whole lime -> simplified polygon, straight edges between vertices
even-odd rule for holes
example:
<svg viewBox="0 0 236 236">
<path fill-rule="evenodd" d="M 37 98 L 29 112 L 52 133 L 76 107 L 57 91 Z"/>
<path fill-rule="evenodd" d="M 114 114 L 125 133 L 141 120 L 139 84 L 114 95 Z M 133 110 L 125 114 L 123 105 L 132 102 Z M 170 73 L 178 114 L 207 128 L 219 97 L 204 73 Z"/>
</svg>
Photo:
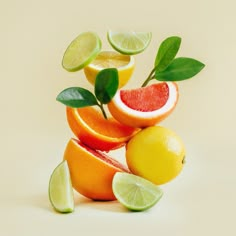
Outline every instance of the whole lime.
<svg viewBox="0 0 236 236">
<path fill-rule="evenodd" d="M 185 148 L 183 143 L 180 137 L 176 133 L 171 130 L 164 127 L 158 126 L 152 126 L 142 130 L 133 137 L 128 143 L 126 147 L 126 158 L 127 164 L 132 173 L 136 175 L 140 176 L 158 185 L 166 183 L 175 178 L 181 171 L 183 167 L 185 160 Z"/>
</svg>

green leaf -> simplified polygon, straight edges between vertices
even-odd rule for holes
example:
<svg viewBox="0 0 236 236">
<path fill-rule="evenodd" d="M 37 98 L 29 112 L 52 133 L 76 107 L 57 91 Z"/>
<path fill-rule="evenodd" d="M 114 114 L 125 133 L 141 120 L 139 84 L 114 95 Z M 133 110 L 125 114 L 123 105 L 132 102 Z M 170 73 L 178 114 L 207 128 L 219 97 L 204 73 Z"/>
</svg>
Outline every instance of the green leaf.
<svg viewBox="0 0 236 236">
<path fill-rule="evenodd" d="M 95 94 L 97 98 L 102 104 L 106 104 L 109 103 L 114 96 L 118 88 L 119 81 L 118 76 L 118 72 L 116 68 L 109 68 L 101 70 L 98 74 L 97 73 L 95 84 Z"/>
<path fill-rule="evenodd" d="M 172 36 L 164 40 L 161 44 L 158 51 L 155 61 L 155 67 L 158 72 L 162 71 L 172 62 L 176 55 L 180 47 L 181 42 L 181 38 L 176 36 Z"/>
<path fill-rule="evenodd" d="M 162 81 L 179 81 L 183 80 L 188 79 L 194 76 L 202 70 L 205 66 L 202 62 L 196 60 L 191 58 L 181 57 L 173 60 L 165 70 L 160 72 L 156 71 L 155 76 L 156 79 Z"/>
<path fill-rule="evenodd" d="M 75 108 L 80 108 L 88 106 L 98 105 L 98 103 L 95 96 L 89 91 L 83 88 L 79 87 L 71 87 L 64 90 L 57 96 L 56 100 L 62 103 L 67 106 Z"/>
</svg>

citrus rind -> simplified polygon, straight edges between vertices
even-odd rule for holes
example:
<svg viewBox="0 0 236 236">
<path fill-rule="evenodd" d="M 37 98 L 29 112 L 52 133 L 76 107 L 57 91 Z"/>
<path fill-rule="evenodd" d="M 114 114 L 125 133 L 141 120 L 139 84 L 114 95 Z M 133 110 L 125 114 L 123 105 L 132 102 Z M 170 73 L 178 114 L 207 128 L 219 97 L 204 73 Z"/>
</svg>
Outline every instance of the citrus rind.
<svg viewBox="0 0 236 236">
<path fill-rule="evenodd" d="M 120 122 L 127 125 L 135 127 L 145 127 L 154 125 L 159 122 L 163 120 L 175 107 L 178 100 L 178 88 L 176 83 L 172 82 L 164 82 L 168 85 L 169 93 L 169 97 L 166 103 L 160 108 L 156 110 L 152 111 L 143 111 L 135 110 L 126 105 L 121 99 L 120 90 L 118 90 L 116 94 L 108 105 L 108 108 L 113 117 L 119 121 Z"/>
<path fill-rule="evenodd" d="M 82 108 L 79 109 L 75 108 L 67 107 L 66 110 L 68 123 L 72 131 L 75 135 L 78 138 L 85 144 L 91 148 L 103 151 L 108 151 L 112 150 L 117 149 L 125 145 L 127 141 L 137 133 L 141 129 L 133 129 L 135 128 L 125 126 L 114 119 L 115 118 L 109 117 L 107 121 L 104 118 L 103 122 L 107 124 L 107 127 L 113 126 L 120 130 L 125 129 L 124 136 L 117 136 L 119 137 L 114 136 L 110 129 L 108 134 L 103 134 L 98 132 L 92 128 L 85 122 L 78 111 L 82 109 L 87 109 L 91 110 L 96 109 L 92 107 Z M 88 114 L 95 116 L 102 115 L 93 112 Z M 94 121 L 96 125 L 98 121 Z"/>
<path fill-rule="evenodd" d="M 67 161 L 64 160 L 56 167 L 51 175 L 49 182 L 49 190 L 48 188 L 49 199 L 54 209 L 59 212 L 64 213 L 68 213 L 73 212 L 74 208 L 74 204 L 73 191 L 72 185 L 70 177 L 70 174 L 68 166 Z"/>
<path fill-rule="evenodd" d="M 128 55 L 133 55 L 138 54 L 142 52 L 147 48 L 150 43 L 152 37 L 152 33 L 150 32 L 137 32 L 133 31 L 127 32 L 117 32 L 109 30 L 107 34 L 107 37 L 110 44 L 115 50 L 123 54 Z"/>
<path fill-rule="evenodd" d="M 129 173 L 124 173 L 118 172 L 114 175 L 112 185 L 113 192 L 119 202 L 123 205 L 130 210 L 135 211 L 143 211 L 148 209 L 155 205 L 161 198 L 163 194 L 163 191 L 157 186 L 151 182 L 143 178 Z"/>
<path fill-rule="evenodd" d="M 99 37 L 96 33 L 92 32 L 84 32 L 75 38 L 70 44 L 67 48 L 64 54 L 62 61 L 62 65 L 64 69 L 70 72 L 74 72 L 82 69 L 94 60 L 101 50 L 102 45 L 101 41 Z"/>
<path fill-rule="evenodd" d="M 119 88 L 123 87 L 129 80 L 131 77 L 133 73 L 135 65 L 135 60 L 133 56 L 129 55 L 123 55 L 114 51 L 103 51 L 98 54 L 98 55 L 94 61 L 85 67 L 84 68 L 84 72 L 86 77 L 89 82 L 93 85 L 95 84 L 96 77 L 98 73 L 102 70 L 106 68 L 115 68 L 118 70 L 119 80 Z M 103 54 L 104 56 L 104 60 L 100 59 L 100 62 L 99 60 L 99 56 Z M 116 63 L 115 60 L 126 61 L 122 63 Z"/>
</svg>

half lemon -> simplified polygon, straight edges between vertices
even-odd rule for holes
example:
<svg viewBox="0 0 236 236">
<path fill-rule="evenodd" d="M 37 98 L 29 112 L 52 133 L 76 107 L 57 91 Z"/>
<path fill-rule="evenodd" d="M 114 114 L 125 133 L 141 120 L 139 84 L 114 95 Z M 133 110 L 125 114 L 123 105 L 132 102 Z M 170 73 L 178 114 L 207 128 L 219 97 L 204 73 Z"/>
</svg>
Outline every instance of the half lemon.
<svg viewBox="0 0 236 236">
<path fill-rule="evenodd" d="M 98 54 L 98 55 L 89 65 L 84 68 L 84 72 L 88 81 L 92 84 L 94 85 L 95 83 L 96 77 L 99 72 L 104 69 L 109 68 L 115 68 L 118 70 L 119 80 L 119 88 L 120 88 L 127 84 L 127 83 L 130 79 L 133 73 L 135 65 L 135 61 L 133 56 L 121 54 L 115 51 L 103 51 Z"/>
</svg>

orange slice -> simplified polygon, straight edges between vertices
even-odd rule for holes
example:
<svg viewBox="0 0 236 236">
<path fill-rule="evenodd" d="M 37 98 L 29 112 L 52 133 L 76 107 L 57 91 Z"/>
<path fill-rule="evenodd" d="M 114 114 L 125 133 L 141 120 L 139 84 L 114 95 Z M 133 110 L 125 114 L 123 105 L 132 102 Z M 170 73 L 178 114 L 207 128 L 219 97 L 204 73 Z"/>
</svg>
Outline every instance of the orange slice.
<svg viewBox="0 0 236 236">
<path fill-rule="evenodd" d="M 168 116 L 175 107 L 177 103 L 178 97 L 178 88 L 176 83 L 172 82 L 161 82 L 145 87 L 136 89 L 128 90 L 119 90 L 108 105 L 109 110 L 113 117 L 117 120 L 123 124 L 130 126 L 143 128 L 144 127 L 152 126 L 160 122 Z"/>
<path fill-rule="evenodd" d="M 93 107 L 75 108 L 67 107 L 67 117 L 68 123 L 75 136 L 81 140 L 85 144 L 91 148 L 104 151 L 108 151 L 119 148 L 126 144 L 126 143 L 133 135 L 139 131 L 139 129 L 127 126 L 118 122 L 112 117 L 105 119 L 100 111 Z"/>
<path fill-rule="evenodd" d="M 78 192 L 88 198 L 95 200 L 115 200 L 116 198 L 113 193 L 112 188 L 112 183 L 113 177 L 116 172 L 129 172 L 128 168 L 120 163 L 118 161 L 99 151 L 96 151 L 86 146 L 79 141 L 71 138 L 66 147 L 64 154 L 64 160 L 66 160 L 70 171 L 70 175 L 73 188 Z"/>
</svg>

